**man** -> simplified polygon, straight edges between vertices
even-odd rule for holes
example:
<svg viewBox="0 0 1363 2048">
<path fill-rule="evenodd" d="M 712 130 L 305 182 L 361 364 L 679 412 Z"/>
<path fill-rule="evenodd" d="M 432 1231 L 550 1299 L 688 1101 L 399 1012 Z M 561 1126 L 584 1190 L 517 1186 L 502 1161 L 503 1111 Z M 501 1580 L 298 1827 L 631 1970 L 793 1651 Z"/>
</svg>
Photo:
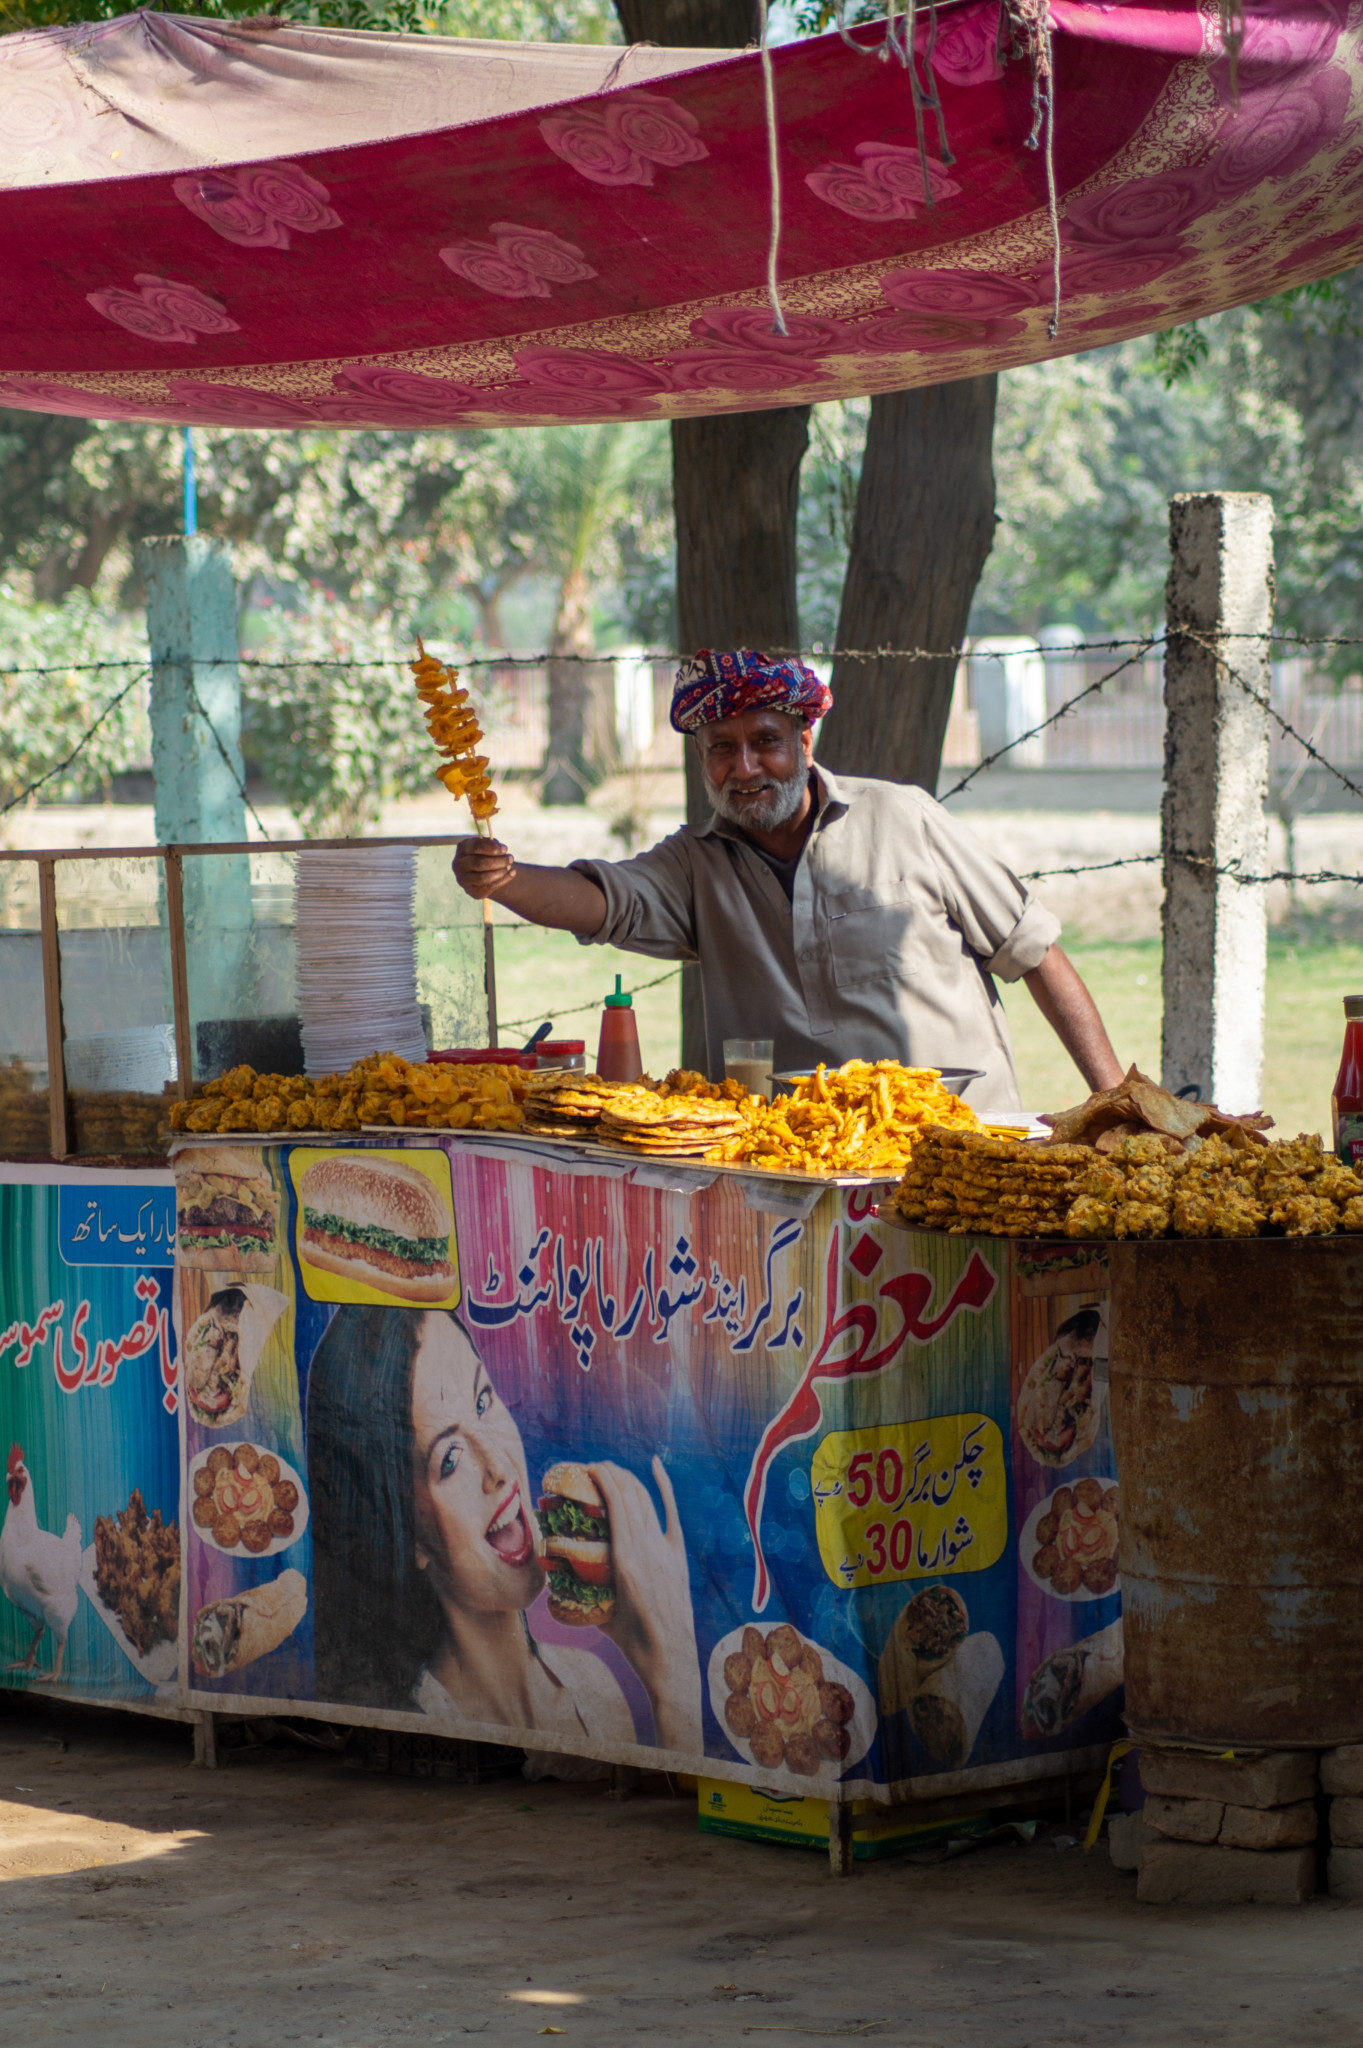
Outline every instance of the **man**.
<svg viewBox="0 0 1363 2048">
<path fill-rule="evenodd" d="M 701 652 L 678 670 L 670 722 L 696 744 L 715 816 L 705 827 L 687 827 L 625 862 L 582 859 L 565 868 L 521 866 L 496 840 L 462 840 L 453 866 L 461 886 L 475 898 L 490 897 L 530 921 L 656 958 L 698 962 L 702 980 L 710 1073 L 723 1075 L 722 1041 L 731 1036 L 772 1038 L 777 1071 L 858 1057 L 983 1071 L 965 1091 L 976 1108 L 1002 1110 L 1019 1107 L 1010 1035 L 994 981 L 1022 979 L 1092 1090 L 1114 1085 L 1123 1074 L 1088 990 L 1057 945 L 1059 922 L 937 802 L 915 786 L 831 774 L 813 762 L 813 724 L 831 708 L 831 693 L 809 668 L 751 651 Z"/>
</svg>

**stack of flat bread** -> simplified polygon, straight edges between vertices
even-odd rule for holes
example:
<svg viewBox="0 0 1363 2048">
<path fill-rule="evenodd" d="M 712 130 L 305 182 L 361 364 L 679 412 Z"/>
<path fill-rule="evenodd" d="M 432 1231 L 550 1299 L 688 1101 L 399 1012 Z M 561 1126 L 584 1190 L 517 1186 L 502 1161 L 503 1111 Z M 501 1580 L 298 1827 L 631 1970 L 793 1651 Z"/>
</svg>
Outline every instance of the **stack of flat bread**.
<svg viewBox="0 0 1363 2048">
<path fill-rule="evenodd" d="M 523 1102 L 525 1132 L 590 1142 L 597 1136 L 597 1127 L 608 1101 L 619 1092 L 619 1085 L 569 1070 L 548 1070 L 531 1081 Z"/>
<path fill-rule="evenodd" d="M 738 1103 L 703 1099 L 688 1095 L 661 1096 L 643 1088 L 616 1088 L 604 1105 L 597 1131 L 598 1141 L 606 1148 L 645 1156 L 702 1157 L 714 1147 L 738 1136 L 745 1126 Z"/>
</svg>

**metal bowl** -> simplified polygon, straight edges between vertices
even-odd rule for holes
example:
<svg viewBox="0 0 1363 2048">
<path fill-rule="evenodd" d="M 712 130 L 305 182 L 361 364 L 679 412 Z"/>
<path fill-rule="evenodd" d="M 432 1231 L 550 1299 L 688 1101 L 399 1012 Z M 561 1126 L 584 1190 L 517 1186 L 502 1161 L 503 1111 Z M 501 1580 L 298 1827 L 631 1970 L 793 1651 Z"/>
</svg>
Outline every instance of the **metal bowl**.
<svg viewBox="0 0 1363 2048">
<path fill-rule="evenodd" d="M 984 1070 L 972 1069 L 941 1069 L 938 1074 L 942 1084 L 954 1093 L 959 1093 L 961 1088 L 970 1082 L 982 1078 Z M 817 1070 L 812 1066 L 806 1068 L 772 1072 L 772 1095 L 790 1091 L 796 1082 L 811 1077 Z"/>
</svg>

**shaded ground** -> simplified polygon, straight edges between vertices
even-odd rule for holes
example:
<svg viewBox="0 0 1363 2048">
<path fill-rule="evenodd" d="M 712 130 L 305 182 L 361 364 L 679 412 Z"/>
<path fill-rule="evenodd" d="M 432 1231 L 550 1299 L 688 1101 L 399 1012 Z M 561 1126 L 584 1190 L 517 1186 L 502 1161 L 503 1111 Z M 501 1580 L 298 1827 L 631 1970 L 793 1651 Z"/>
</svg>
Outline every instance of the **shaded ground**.
<svg viewBox="0 0 1363 2048">
<path fill-rule="evenodd" d="M 325 1756 L 266 1749 L 213 1775 L 192 1769 L 185 1728 L 33 1707 L 0 1699 L 0 1989 L 7 2041 L 98 2041 L 105 2048 L 268 2048 L 291 2041 L 360 2048 L 389 2041 L 531 2043 L 547 2028 L 594 2048 L 651 2039 L 682 2044 L 847 2036 L 909 2048 L 1166 2048 L 1195 2043 L 1350 2048 L 1363 2041 L 1363 1914 L 1340 1904 L 1191 1915 L 1135 1906 L 1133 1880 L 1042 1835 L 1032 1847 L 991 1847 L 951 1863 L 880 1862 L 836 1883 L 819 1854 L 700 1836 L 693 1801 L 657 1792 L 616 1803 L 597 1786 L 458 1785 L 360 1774 Z"/>
</svg>

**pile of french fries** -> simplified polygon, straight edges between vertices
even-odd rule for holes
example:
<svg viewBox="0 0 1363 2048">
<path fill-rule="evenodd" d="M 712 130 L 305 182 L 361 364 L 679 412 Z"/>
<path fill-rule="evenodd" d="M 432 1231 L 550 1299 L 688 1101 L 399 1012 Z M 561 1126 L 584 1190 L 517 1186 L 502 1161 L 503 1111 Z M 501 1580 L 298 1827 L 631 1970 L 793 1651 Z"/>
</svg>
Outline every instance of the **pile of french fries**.
<svg viewBox="0 0 1363 2048">
<path fill-rule="evenodd" d="M 976 1113 L 943 1086 L 935 1069 L 904 1067 L 897 1062 L 852 1060 L 832 1071 L 822 1066 L 796 1083 L 792 1092 L 767 1103 L 750 1097 L 750 1119 L 744 1133 L 707 1152 L 709 1161 L 752 1165 L 767 1170 L 804 1174 L 854 1173 L 880 1176 L 902 1173 L 922 1132 L 930 1127 L 975 1131 L 984 1129 Z"/>
</svg>

